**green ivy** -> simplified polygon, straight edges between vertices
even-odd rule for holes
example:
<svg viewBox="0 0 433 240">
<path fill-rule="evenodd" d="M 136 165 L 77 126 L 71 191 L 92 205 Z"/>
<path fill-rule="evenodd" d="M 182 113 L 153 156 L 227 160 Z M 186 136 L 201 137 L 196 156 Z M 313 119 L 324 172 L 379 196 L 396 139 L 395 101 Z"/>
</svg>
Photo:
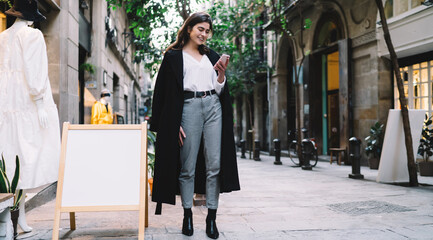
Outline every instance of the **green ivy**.
<svg viewBox="0 0 433 240">
<path fill-rule="evenodd" d="M 208 46 L 221 54 L 224 53 L 230 55 L 230 60 L 226 74 L 231 87 L 231 92 L 232 96 L 243 94 L 251 94 L 253 90 L 253 86 L 256 82 L 257 73 L 263 72 L 267 72 L 267 63 L 260 56 L 260 52 L 264 43 L 264 39 L 260 38 L 253 42 L 255 31 L 259 31 L 263 23 L 260 19 L 261 12 L 263 5 L 263 1 L 255 0 L 238 0 L 236 6 L 231 6 L 217 1 L 208 11 L 213 19 L 213 32 L 211 37 L 208 41 Z"/>
<path fill-rule="evenodd" d="M 155 63 L 159 63 L 162 59 L 162 54 L 163 50 L 155 48 L 151 40 L 151 36 L 152 30 L 163 26 L 167 26 L 167 23 L 165 19 L 164 14 L 172 4 L 166 4 L 164 0 L 160 1 L 156 0 L 106 0 L 113 10 L 123 7 L 127 14 L 130 24 L 129 28 L 134 34 L 135 39 L 134 43 L 136 47 L 135 57 L 134 58 L 136 62 L 143 61 L 145 62 L 145 68 L 154 74 L 155 70 Z"/>
<path fill-rule="evenodd" d="M 214 28 L 213 35 L 208 41 L 208 45 L 220 54 L 225 53 L 231 56 L 227 74 L 231 87 L 232 94 L 251 93 L 255 82 L 255 78 L 258 72 L 266 72 L 267 68 L 267 64 L 259 57 L 259 52 L 262 47 L 264 39 L 253 42 L 254 29 L 258 30 L 264 24 L 259 19 L 265 2 L 261 0 L 238 0 L 236 6 L 232 7 L 219 1 L 212 4 L 212 6 L 207 12 L 212 16 Z M 156 73 L 158 69 L 158 65 L 161 61 L 163 52 L 166 47 L 175 40 L 177 31 L 180 26 L 176 26 L 169 22 L 164 15 L 169 9 L 176 9 L 176 1 L 144 0 L 106 0 L 110 5 L 113 10 L 123 7 L 127 13 L 130 23 L 129 27 L 134 34 L 136 39 L 134 43 L 137 47 L 135 54 L 135 61 L 144 61 L 145 68 L 150 71 L 152 75 Z M 172 30 L 166 32 L 164 38 L 165 46 L 161 49 L 156 48 L 152 42 L 151 35 L 153 30 L 161 27 L 165 27 Z M 208 2 L 212 3 L 214 1 L 206 0 L 199 0 L 200 3 Z M 246 39 L 246 44 L 240 44 L 241 39 Z M 231 41 L 236 38 L 238 41 Z"/>
<path fill-rule="evenodd" d="M 0 2 L 3 2 L 8 4 L 9 8 L 12 8 L 12 5 L 10 1 L 8 0 L 0 0 Z"/>
</svg>

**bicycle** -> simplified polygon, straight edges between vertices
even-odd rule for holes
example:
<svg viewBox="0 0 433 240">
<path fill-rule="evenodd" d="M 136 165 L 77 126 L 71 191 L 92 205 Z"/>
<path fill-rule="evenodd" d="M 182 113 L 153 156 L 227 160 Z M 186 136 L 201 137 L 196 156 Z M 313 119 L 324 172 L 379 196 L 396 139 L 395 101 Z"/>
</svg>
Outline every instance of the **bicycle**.
<svg viewBox="0 0 433 240">
<path fill-rule="evenodd" d="M 297 137 L 297 132 L 298 131 L 294 130 L 293 131 L 289 131 L 288 134 L 290 139 L 293 139 L 289 146 L 288 153 L 289 151 L 289 157 L 293 163 L 297 166 L 302 166 L 302 164 L 300 163 L 297 150 L 298 150 Z M 308 138 L 307 135 L 308 130 L 306 128 L 302 128 L 301 130 L 303 134 L 307 137 L 301 141 L 307 143 L 311 143 L 313 147 L 312 154 L 313 158 L 310 158 L 310 164 L 313 168 L 317 165 L 318 159 L 317 145 L 315 142 L 315 138 Z M 306 149 L 301 149 L 301 153 L 304 150 Z"/>
</svg>

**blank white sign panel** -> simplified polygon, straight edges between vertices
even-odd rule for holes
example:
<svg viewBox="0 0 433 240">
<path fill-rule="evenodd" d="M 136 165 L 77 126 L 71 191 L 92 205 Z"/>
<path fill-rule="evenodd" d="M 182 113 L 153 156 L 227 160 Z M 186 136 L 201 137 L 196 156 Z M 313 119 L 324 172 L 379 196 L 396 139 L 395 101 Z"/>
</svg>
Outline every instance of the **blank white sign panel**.
<svg viewBox="0 0 433 240">
<path fill-rule="evenodd" d="M 104 206 L 135 205 L 139 204 L 141 136 L 141 130 L 123 130 L 69 130 L 68 135 L 65 164 L 62 200 L 62 207 L 91 206 Z"/>
</svg>

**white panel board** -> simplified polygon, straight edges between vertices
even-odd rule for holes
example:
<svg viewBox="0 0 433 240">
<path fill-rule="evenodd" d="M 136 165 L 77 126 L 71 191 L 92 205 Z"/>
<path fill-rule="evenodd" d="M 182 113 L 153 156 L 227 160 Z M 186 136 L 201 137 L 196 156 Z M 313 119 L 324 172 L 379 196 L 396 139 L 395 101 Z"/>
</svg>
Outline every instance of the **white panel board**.
<svg viewBox="0 0 433 240">
<path fill-rule="evenodd" d="M 57 187 L 56 206 L 52 239 L 59 239 L 61 212 L 69 212 L 70 218 L 70 229 L 75 231 L 75 212 L 104 211 L 139 211 L 139 225 L 138 240 L 144 240 L 144 231 L 148 224 L 147 171 L 147 121 L 139 125 L 72 125 L 68 123 L 63 124 L 61 159 L 59 169 L 59 178 Z"/>
<path fill-rule="evenodd" d="M 404 138 L 403 121 L 402 122 L 401 110 L 392 109 L 389 112 L 384 140 L 376 182 L 409 182 L 409 178 L 407 162 L 407 156 Z M 425 110 L 417 110 L 409 109 L 409 119 L 413 144 L 414 158 L 415 159 L 420 140 L 424 117 L 426 112 Z"/>
<path fill-rule="evenodd" d="M 138 205 L 139 201 L 141 133 L 141 130 L 69 130 L 67 144 L 64 179 L 63 186 L 62 207 L 83 206 Z"/>
</svg>

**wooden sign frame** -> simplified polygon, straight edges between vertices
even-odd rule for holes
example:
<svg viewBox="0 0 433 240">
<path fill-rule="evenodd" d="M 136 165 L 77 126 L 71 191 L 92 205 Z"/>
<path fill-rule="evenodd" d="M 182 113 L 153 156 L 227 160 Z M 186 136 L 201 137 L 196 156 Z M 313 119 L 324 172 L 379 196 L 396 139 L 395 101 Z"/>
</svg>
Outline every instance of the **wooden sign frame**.
<svg viewBox="0 0 433 240">
<path fill-rule="evenodd" d="M 56 206 L 55 211 L 54 224 L 52 238 L 54 240 L 59 239 L 59 233 L 61 213 L 69 212 L 70 220 L 70 230 L 76 230 L 75 219 L 75 212 L 95 212 L 118 211 L 130 211 L 139 210 L 139 223 L 138 240 L 144 240 L 145 227 L 148 227 L 148 194 L 147 181 L 148 177 L 147 164 L 147 121 L 139 125 L 73 125 L 67 122 L 63 123 L 63 130 L 61 152 L 59 168 L 59 176 L 57 186 Z M 138 205 L 106 205 L 96 206 L 92 205 L 88 206 L 62 206 L 66 159 L 68 146 L 68 134 L 70 130 L 140 130 L 141 132 L 140 156 L 139 199 Z"/>
</svg>

